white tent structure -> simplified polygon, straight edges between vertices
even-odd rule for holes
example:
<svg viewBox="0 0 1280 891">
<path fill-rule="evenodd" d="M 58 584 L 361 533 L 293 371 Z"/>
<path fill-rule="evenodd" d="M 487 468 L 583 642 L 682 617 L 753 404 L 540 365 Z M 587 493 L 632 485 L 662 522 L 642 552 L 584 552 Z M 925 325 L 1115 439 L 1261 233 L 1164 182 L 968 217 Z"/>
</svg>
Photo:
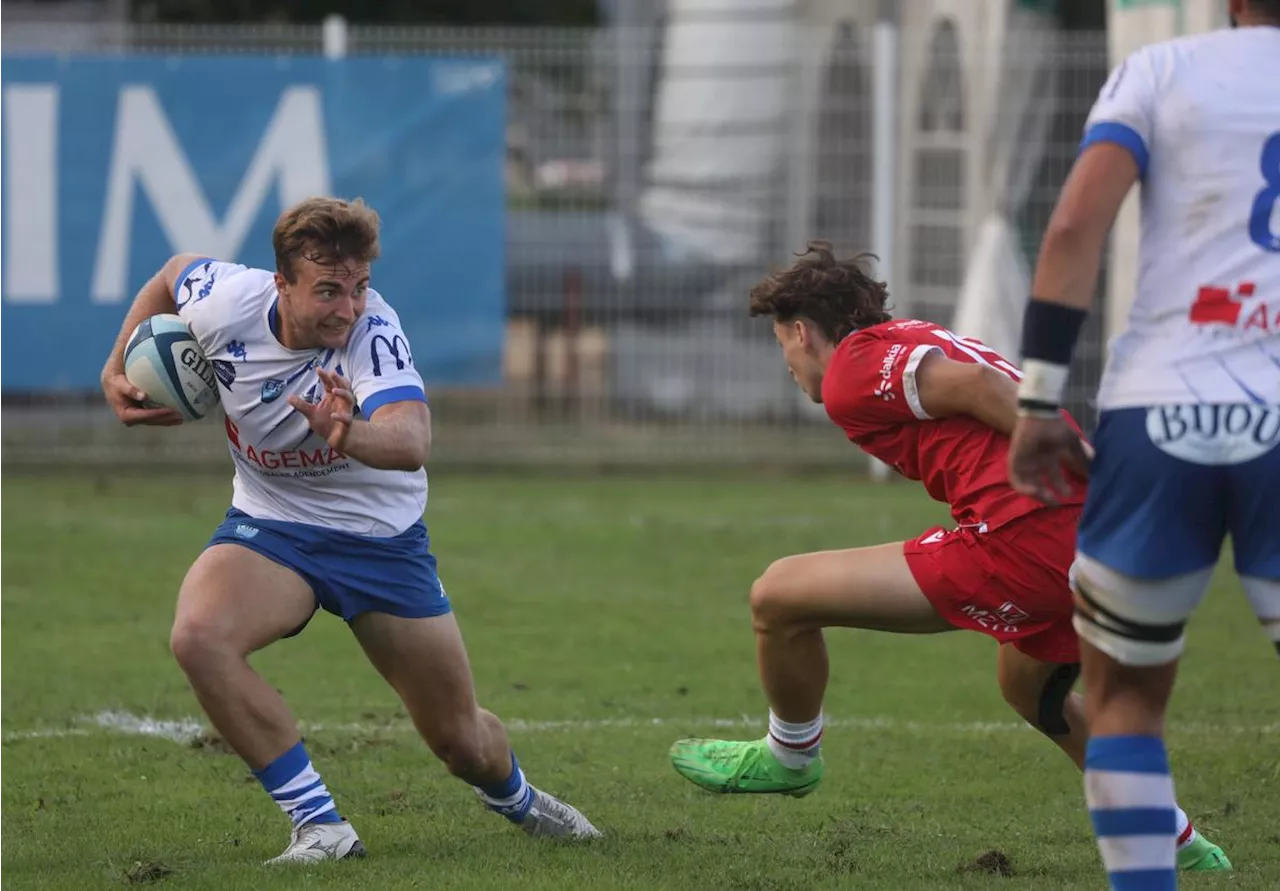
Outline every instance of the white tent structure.
<svg viewBox="0 0 1280 891">
<path fill-rule="evenodd" d="M 1030 284 L 1030 273 L 1015 220 L 1018 210 L 1025 204 L 1048 144 L 1048 133 L 1054 112 L 1055 76 L 1052 51 L 1056 37 L 1055 22 L 1044 12 L 1022 3 L 1006 7 L 997 61 L 981 71 L 984 106 L 992 112 L 981 121 L 986 148 L 980 161 L 982 168 L 982 187 L 974 198 L 981 217 L 976 229 L 952 325 L 957 333 L 979 339 L 1006 356 L 1016 356 L 1019 343 L 1021 317 Z"/>
<path fill-rule="evenodd" d="M 640 217 L 676 251 L 723 263 L 749 262 L 764 256 L 773 186 L 782 158 L 788 97 L 796 48 L 797 0 L 667 0 L 647 190 L 640 197 Z"/>
</svg>

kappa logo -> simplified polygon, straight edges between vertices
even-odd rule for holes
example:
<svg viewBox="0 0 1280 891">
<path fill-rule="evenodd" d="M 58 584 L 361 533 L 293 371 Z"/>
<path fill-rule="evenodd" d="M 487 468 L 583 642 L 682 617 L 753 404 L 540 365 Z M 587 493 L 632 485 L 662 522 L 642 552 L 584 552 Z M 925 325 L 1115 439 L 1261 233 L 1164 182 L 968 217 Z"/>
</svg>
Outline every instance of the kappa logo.
<svg viewBox="0 0 1280 891">
<path fill-rule="evenodd" d="M 189 303 L 198 302 L 209 296 L 214 283 L 215 275 L 211 273 L 212 263 L 207 261 L 198 270 L 189 274 L 183 283 L 183 288 L 187 293 L 186 299 L 177 303 L 179 310 Z M 203 283 L 198 293 L 195 289 L 195 285 Z M 201 277 L 207 275 L 207 280 Z"/>
<path fill-rule="evenodd" d="M 279 379 L 268 379 L 263 382 L 261 390 L 261 401 L 264 403 L 271 403 L 280 397 L 284 391 L 285 386 L 285 382 Z"/>
</svg>

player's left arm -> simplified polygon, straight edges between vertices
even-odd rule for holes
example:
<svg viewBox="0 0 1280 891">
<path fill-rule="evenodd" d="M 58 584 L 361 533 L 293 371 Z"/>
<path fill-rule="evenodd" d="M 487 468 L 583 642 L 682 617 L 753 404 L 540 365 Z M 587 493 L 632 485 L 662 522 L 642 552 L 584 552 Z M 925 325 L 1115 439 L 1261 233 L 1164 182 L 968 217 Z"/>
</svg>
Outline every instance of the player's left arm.
<svg viewBox="0 0 1280 891">
<path fill-rule="evenodd" d="M 294 406 L 309 417 L 312 428 L 340 451 L 367 466 L 381 469 L 415 471 L 423 467 L 429 456 L 432 437 L 431 420 L 422 379 L 415 368 L 410 345 L 395 312 L 376 292 L 370 292 L 367 311 L 357 322 L 345 352 L 348 367 L 334 371 L 320 370 L 327 394 L 319 406 Z M 327 427 L 326 413 L 332 416 L 337 426 Z M 358 405 L 358 417 L 350 410 Z"/>
<path fill-rule="evenodd" d="M 337 450 L 369 467 L 387 470 L 415 471 L 423 467 L 429 454 L 431 436 L 430 415 L 426 402 L 405 393 L 396 393 L 376 402 L 377 395 L 361 407 L 361 417 L 356 417 L 355 384 L 333 371 L 316 369 L 324 388 L 324 395 L 320 402 L 313 404 L 298 396 L 289 396 L 290 405 L 306 417 L 311 428 Z"/>
<path fill-rule="evenodd" d="M 365 465 L 381 469 L 416 471 L 424 466 L 429 456 L 431 441 L 431 421 L 429 408 L 425 401 L 412 399 L 392 402 L 380 406 L 369 419 L 354 419 L 340 450 Z"/>
</svg>

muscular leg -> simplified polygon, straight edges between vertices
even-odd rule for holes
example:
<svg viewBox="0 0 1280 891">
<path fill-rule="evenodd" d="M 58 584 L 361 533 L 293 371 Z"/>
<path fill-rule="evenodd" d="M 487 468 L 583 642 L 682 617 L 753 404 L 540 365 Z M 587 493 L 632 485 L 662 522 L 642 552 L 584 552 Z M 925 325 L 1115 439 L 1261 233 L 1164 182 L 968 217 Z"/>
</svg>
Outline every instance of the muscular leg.
<svg viewBox="0 0 1280 891">
<path fill-rule="evenodd" d="M 1176 677 L 1178 662 L 1177 658 L 1162 665 L 1125 665 L 1082 638 L 1081 651 L 1084 681 L 1087 693 L 1086 716 L 1095 736 L 1138 735 L 1163 738 L 1165 715 Z"/>
<path fill-rule="evenodd" d="M 452 774 L 472 785 L 488 807 L 520 825 L 530 836 L 591 837 L 600 834 L 575 808 L 529 785 L 509 746 L 506 730 L 497 716 L 478 706 L 466 650 L 453 613 L 426 618 L 403 618 L 376 612 L 366 612 L 356 617 L 350 625 L 369 659 L 402 699 L 423 739 Z"/>
<path fill-rule="evenodd" d="M 1066 691 L 1062 684 L 1073 682 L 1077 668 L 1042 662 L 1006 644 L 1000 647 L 998 673 L 1001 688 L 1006 700 L 1029 724 L 1045 733 L 1081 770 L 1085 770 L 1091 723 L 1087 718 L 1084 696 Z M 1203 869 L 1230 867 L 1221 849 L 1197 833 L 1185 811 L 1174 804 L 1177 859 L 1181 867 Z M 1088 677 L 1121 677 L 1121 687 L 1140 688 L 1151 681 L 1147 678 L 1124 678 L 1131 671 L 1085 641 L 1081 641 L 1081 650 Z M 1154 729 L 1161 726 L 1158 718 L 1152 723 L 1150 714 L 1139 713 L 1132 716 L 1128 725 L 1114 731 L 1113 736 L 1154 735 Z M 1146 695 L 1167 697 L 1172 685 L 1172 662 L 1167 678 L 1158 679 L 1165 691 L 1147 690 Z M 1103 700 L 1113 699 L 1113 688 L 1103 693 Z M 1060 709 L 1057 717 L 1046 712 Z"/>
<path fill-rule="evenodd" d="M 908 566 L 901 542 L 872 547 L 821 552 L 784 558 L 772 564 L 752 586 L 750 600 L 761 679 L 773 712 L 785 722 L 811 721 L 819 713 L 828 678 L 828 659 L 822 632 L 824 627 L 848 627 L 904 633 L 933 633 L 954 630 L 953 626 L 942 619 L 920 590 Z"/>
<path fill-rule="evenodd" d="M 1083 769 L 1088 733 L 1083 697 L 1069 691 L 1078 674 L 1078 667 L 1045 662 L 1031 657 L 1007 643 L 999 647 L 997 672 L 1000 689 L 1007 703 L 1029 724 L 1043 733 L 1060 748 L 1079 768 Z"/>
<path fill-rule="evenodd" d="M 501 781 L 511 774 L 510 750 L 505 730 L 497 717 L 477 705 L 467 654 L 454 615 L 412 619 L 371 612 L 358 616 L 350 625 L 370 660 L 401 698 L 422 738 L 453 775 L 477 787 Z"/>
<path fill-rule="evenodd" d="M 248 665 L 247 656 L 297 629 L 309 619 L 317 606 L 312 590 L 301 576 L 260 554 L 234 543 L 209 546 L 188 572 L 180 590 L 170 645 L 206 714 L 223 738 L 242 758 L 295 827 L 291 844 L 273 863 L 302 862 L 363 856 L 365 849 L 351 825 L 340 818 L 332 798 L 303 747 L 296 722 L 280 694 Z"/>
<path fill-rule="evenodd" d="M 171 638 L 171 649 L 208 718 L 224 739 L 254 769 L 262 769 L 300 740 L 296 722 L 280 694 L 248 665 L 247 656 L 303 626 L 315 610 L 315 598 L 308 584 L 294 572 L 253 551 L 232 543 L 210 546 L 194 563 L 181 586 Z"/>
<path fill-rule="evenodd" d="M 874 547 L 823 552 L 786 558 L 773 563 L 752 587 L 750 600 L 761 680 L 771 707 L 767 739 L 745 742 L 688 739 L 675 742 L 670 753 L 676 770 L 696 785 L 718 792 L 764 792 L 801 796 L 816 788 L 824 769 L 817 753 L 822 732 L 821 706 L 828 678 L 828 659 L 821 629 L 835 626 L 910 633 L 932 633 L 953 630 L 924 596 L 908 566 L 901 542 Z"/>
<path fill-rule="evenodd" d="M 1165 714 L 1176 676 L 1183 639 L 1183 625 L 1206 589 L 1213 567 L 1162 580 L 1145 580 L 1122 574 L 1081 555 L 1075 576 L 1077 611 L 1074 624 L 1080 634 L 1087 721 L 1090 730 L 1085 769 L 1086 794 L 1104 862 L 1114 883 L 1137 863 L 1153 875 L 1153 887 L 1175 887 L 1174 873 L 1163 864 L 1175 863 L 1181 869 L 1216 870 L 1232 868 L 1221 849 L 1196 833 L 1175 801 L 1163 737 Z M 1120 815 L 1140 812 L 1143 822 L 1120 825 Z"/>
</svg>

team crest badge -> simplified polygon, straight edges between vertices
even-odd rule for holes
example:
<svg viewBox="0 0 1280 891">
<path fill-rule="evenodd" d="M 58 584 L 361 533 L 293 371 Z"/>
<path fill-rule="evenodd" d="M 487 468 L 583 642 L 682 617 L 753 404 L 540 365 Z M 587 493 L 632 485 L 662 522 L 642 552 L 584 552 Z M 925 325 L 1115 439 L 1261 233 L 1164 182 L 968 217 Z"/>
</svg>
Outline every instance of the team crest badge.
<svg viewBox="0 0 1280 891">
<path fill-rule="evenodd" d="M 276 379 L 269 379 L 263 382 L 261 393 L 261 402 L 268 403 L 275 401 L 284 392 L 285 384 L 282 380 Z"/>
<path fill-rule="evenodd" d="M 237 375 L 237 367 L 231 362 L 219 359 L 215 359 L 211 361 L 215 375 L 222 385 L 230 391 Z"/>
</svg>

